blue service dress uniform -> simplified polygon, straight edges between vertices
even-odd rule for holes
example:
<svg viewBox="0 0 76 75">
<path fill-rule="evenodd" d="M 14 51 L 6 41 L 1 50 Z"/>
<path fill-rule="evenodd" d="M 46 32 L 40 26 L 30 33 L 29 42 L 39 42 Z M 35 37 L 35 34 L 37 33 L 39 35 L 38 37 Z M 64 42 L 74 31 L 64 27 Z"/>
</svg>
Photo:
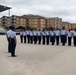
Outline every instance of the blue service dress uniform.
<svg viewBox="0 0 76 75">
<path fill-rule="evenodd" d="M 17 56 L 15 54 L 16 42 L 16 33 L 15 32 L 11 30 L 12 31 L 7 32 L 7 36 L 9 40 L 10 44 L 9 42 L 11 56 L 13 57 Z"/>
<path fill-rule="evenodd" d="M 6 34 L 8 43 L 8 53 L 12 52 L 11 51 L 11 41 L 10 43 L 11 38 L 10 37 L 12 30 L 10 30 L 12 29 L 8 30 Z"/>
<path fill-rule="evenodd" d="M 58 30 L 55 31 L 56 41 L 56 45 L 59 45 L 59 41 L 60 31 Z"/>
</svg>

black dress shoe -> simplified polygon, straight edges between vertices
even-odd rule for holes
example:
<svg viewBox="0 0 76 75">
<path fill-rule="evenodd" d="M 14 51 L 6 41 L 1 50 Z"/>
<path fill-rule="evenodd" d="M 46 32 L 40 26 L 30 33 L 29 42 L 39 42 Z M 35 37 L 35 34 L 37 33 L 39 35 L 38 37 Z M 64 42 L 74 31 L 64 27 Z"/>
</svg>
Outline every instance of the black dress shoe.
<svg viewBox="0 0 76 75">
<path fill-rule="evenodd" d="M 13 55 L 15 56 L 11 56 L 13 57 L 17 57 L 17 55 Z"/>
</svg>

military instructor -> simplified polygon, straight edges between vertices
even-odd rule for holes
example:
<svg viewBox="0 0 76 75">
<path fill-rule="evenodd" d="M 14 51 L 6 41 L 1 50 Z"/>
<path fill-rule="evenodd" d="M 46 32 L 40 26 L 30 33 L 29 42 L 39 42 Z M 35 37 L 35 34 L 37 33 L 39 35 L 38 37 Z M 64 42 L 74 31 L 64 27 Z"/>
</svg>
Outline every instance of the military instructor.
<svg viewBox="0 0 76 75">
<path fill-rule="evenodd" d="M 8 52 L 12 53 L 11 54 L 11 57 L 16 57 L 15 53 L 16 43 L 17 45 L 16 33 L 14 32 L 15 28 L 14 26 L 10 26 L 8 31 L 7 31 L 6 35 L 8 42 Z"/>
</svg>

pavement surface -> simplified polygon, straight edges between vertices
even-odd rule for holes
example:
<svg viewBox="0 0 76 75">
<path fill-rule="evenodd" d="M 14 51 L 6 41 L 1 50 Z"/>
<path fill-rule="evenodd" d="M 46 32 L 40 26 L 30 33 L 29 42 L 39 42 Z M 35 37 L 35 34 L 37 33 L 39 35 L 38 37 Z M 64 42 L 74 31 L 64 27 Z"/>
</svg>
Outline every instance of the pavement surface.
<svg viewBox="0 0 76 75">
<path fill-rule="evenodd" d="M 0 75 L 76 75 L 76 47 L 72 46 L 74 45 L 70 46 L 69 47 L 66 43 L 66 46 L 62 46 L 61 44 L 58 46 L 54 45 L 53 47 L 50 43 L 50 45 L 40 45 L 28 44 L 20 43 L 20 40 L 18 35 L 17 38 L 17 44 L 16 51 L 17 57 L 11 57 L 10 53 L 8 53 L 8 46 L 7 48 L 8 44 L 6 38 L 6 36 L 4 35 L 1 36 L 0 34 Z"/>
</svg>

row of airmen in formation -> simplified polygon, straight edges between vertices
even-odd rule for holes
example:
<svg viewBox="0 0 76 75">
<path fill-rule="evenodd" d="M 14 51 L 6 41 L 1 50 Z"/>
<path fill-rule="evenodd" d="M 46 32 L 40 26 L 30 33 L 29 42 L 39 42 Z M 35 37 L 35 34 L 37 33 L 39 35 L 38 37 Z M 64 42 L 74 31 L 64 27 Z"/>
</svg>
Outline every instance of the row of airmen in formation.
<svg viewBox="0 0 76 75">
<path fill-rule="evenodd" d="M 25 30 L 27 31 L 22 30 L 20 33 L 21 44 L 22 43 L 24 43 L 22 42 L 26 43 L 26 38 L 29 44 L 30 43 L 33 44 L 31 43 L 37 44 L 38 41 L 38 44 L 42 44 L 40 43 L 45 44 L 47 44 L 48 46 L 50 41 L 53 46 L 56 40 L 56 45 L 59 45 L 59 39 L 61 39 L 61 42 L 64 47 L 66 42 L 67 44 L 67 38 L 68 40 L 68 46 L 71 46 L 72 42 L 72 37 L 73 39 L 73 43 L 75 47 L 76 45 L 76 27 L 74 30 L 70 29 L 68 30 L 70 31 L 66 31 L 65 27 L 63 27 L 62 30 L 57 29 L 59 28 L 53 29 L 49 31 L 45 29 L 44 28 L 41 32 L 40 28 L 39 30 Z"/>
</svg>

